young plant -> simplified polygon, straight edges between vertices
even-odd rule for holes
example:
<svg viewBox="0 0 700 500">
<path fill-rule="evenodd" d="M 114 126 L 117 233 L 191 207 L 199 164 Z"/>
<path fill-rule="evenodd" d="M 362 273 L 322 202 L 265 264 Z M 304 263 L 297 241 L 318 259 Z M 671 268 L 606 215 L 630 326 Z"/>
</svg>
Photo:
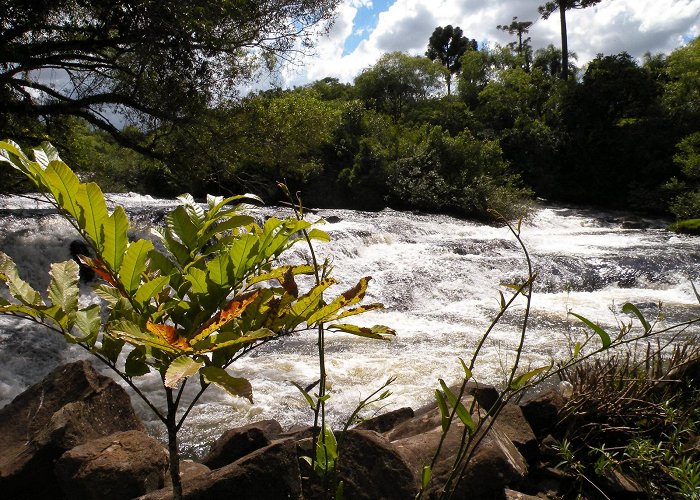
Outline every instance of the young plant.
<svg viewBox="0 0 700 500">
<path fill-rule="evenodd" d="M 102 303 L 83 306 L 79 300 L 78 278 L 79 266 L 73 260 L 51 265 L 51 281 L 45 298 L 21 278 L 13 260 L 0 251 L 0 282 L 8 291 L 7 299 L 0 296 L 0 313 L 20 317 L 43 325 L 96 356 L 126 382 L 164 424 L 167 430 L 174 499 L 182 498 L 177 435 L 194 405 L 212 383 L 233 395 L 254 401 L 250 381 L 229 372 L 234 362 L 263 343 L 297 332 L 323 328 L 381 340 L 394 331 L 382 326 L 362 328 L 343 322 L 348 317 L 383 307 L 380 303 L 361 305 L 370 277 L 363 278 L 353 287 L 328 301 L 322 296 L 336 281 L 326 273 L 304 292 L 297 283 L 296 276 L 318 274 L 318 265 L 279 265 L 278 257 L 300 240 L 328 240 L 329 236 L 301 218 L 269 218 L 262 226 L 240 211 L 246 201 L 261 201 L 254 196 L 208 197 L 204 207 L 187 194 L 178 197 L 181 204 L 166 216 L 164 227 L 153 230 L 159 244 L 143 239 L 129 241 L 129 218 L 121 205 L 109 212 L 102 192 L 95 183 L 82 183 L 47 142 L 34 150 L 33 161 L 14 142 L 0 142 L 0 160 L 23 173 L 45 198 L 81 235 L 95 256 L 81 255 L 82 263 L 103 280 L 95 289 Z M 164 411 L 140 389 L 136 379 L 152 371 L 160 375 L 166 405 Z M 194 399 L 185 406 L 182 394 L 187 384 L 199 384 Z"/>
</svg>

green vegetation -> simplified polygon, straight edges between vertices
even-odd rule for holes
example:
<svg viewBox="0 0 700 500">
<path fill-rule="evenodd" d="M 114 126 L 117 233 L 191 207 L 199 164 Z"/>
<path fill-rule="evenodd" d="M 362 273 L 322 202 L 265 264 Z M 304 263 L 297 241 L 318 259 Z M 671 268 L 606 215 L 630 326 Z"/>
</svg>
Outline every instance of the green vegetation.
<svg viewBox="0 0 700 500">
<path fill-rule="evenodd" d="M 296 217 L 286 219 L 270 218 L 261 226 L 240 210 L 246 201 L 260 201 L 255 196 L 208 197 L 205 208 L 187 194 L 178 197 L 182 204 L 165 217 L 165 226 L 155 230 L 159 245 L 150 240 L 128 241 L 129 220 L 121 205 L 109 213 L 101 190 L 95 182 L 82 183 L 48 143 L 35 150 L 33 161 L 13 142 L 0 142 L 0 163 L 8 164 L 26 176 L 43 197 L 71 223 L 94 253 L 95 257 L 81 256 L 81 261 L 104 281 L 95 289 L 102 303 L 85 306 L 79 302 L 79 265 L 72 260 L 52 265 L 47 300 L 20 277 L 12 259 L 0 251 L 0 282 L 9 295 L 0 297 L 0 314 L 11 315 L 41 324 L 64 337 L 67 342 L 78 345 L 106 364 L 135 391 L 167 428 L 171 475 L 175 498 L 182 498 L 177 435 L 194 405 L 211 384 L 252 402 L 253 390 L 248 380 L 228 373 L 235 361 L 260 345 L 296 332 L 318 331 L 321 354 L 325 330 L 385 340 L 394 331 L 383 326 L 361 328 L 345 322 L 348 317 L 383 307 L 379 304 L 361 305 L 370 277 L 363 278 L 353 287 L 332 299 L 323 296 L 334 283 L 328 263 L 280 265 L 277 258 L 298 241 L 305 241 L 314 255 L 311 240 L 328 240 L 328 235 L 304 220 L 300 208 Z M 139 390 L 138 378 L 151 372 L 161 375 L 166 410 Z M 314 409 L 322 412 L 325 399 L 325 375 L 322 362 L 320 387 Z M 187 405 L 181 399 L 186 384 L 200 384 L 193 401 Z M 297 283 L 297 276 L 313 275 L 313 284 L 304 292 Z M 319 440 L 320 454 L 327 454 L 326 439 Z M 322 419 L 322 435 L 328 433 Z"/>
</svg>

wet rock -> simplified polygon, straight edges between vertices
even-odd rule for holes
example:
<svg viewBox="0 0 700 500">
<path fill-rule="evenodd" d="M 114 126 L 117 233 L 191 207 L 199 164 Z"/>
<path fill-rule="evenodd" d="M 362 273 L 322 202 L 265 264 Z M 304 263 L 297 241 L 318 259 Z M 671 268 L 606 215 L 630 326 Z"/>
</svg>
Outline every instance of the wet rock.
<svg viewBox="0 0 700 500">
<path fill-rule="evenodd" d="M 128 394 L 113 380 L 97 373 L 87 361 L 78 361 L 57 368 L 43 380 L 15 398 L 12 402 L 0 410 L 0 489 L 5 499 L 55 498 L 58 487 L 54 471 L 55 462 L 66 451 L 90 440 L 127 430 L 143 430 L 143 425 L 134 413 Z"/>
<path fill-rule="evenodd" d="M 254 451 L 269 445 L 282 431 L 280 424 L 275 420 L 266 420 L 229 430 L 216 440 L 212 446 L 210 452 L 203 458 L 202 463 L 211 469 L 216 469 L 228 464 L 232 463 L 240 458 L 245 456 Z"/>
<path fill-rule="evenodd" d="M 63 454 L 56 463 L 55 472 L 65 498 L 92 500 L 119 500 L 131 498 L 162 488 L 165 484 L 168 468 L 168 453 L 159 442 L 140 431 L 127 431 L 96 439 L 75 447 Z"/>
</svg>

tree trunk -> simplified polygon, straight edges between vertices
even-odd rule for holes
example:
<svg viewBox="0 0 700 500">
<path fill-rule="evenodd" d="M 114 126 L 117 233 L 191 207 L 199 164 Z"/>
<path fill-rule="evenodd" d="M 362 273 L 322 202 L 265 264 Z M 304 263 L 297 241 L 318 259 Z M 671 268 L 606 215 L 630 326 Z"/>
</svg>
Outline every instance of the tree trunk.
<svg viewBox="0 0 700 500">
<path fill-rule="evenodd" d="M 561 30 L 562 46 L 561 50 L 562 52 L 562 60 L 561 77 L 563 80 L 567 80 L 569 75 L 568 60 L 568 41 L 567 37 L 566 14 L 566 2 L 563 0 L 559 0 L 559 6 Z"/>
<path fill-rule="evenodd" d="M 173 500 L 182 500 L 183 496 L 183 490 L 180 475 L 178 442 L 177 441 L 177 433 L 176 416 L 177 408 L 173 400 L 172 389 L 166 387 L 167 402 L 168 410 L 167 415 L 168 447 L 170 467 L 170 473 L 173 491 Z"/>
</svg>

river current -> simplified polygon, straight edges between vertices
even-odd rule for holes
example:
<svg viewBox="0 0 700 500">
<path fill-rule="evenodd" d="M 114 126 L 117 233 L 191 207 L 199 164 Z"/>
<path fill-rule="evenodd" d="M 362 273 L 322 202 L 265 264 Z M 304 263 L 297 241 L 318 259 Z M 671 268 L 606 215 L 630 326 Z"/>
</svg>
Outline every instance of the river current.
<svg viewBox="0 0 700 500">
<path fill-rule="evenodd" d="M 321 217 L 331 221 L 321 227 L 331 234 L 332 242 L 317 245 L 318 254 L 332 259 L 339 292 L 352 286 L 363 276 L 372 276 L 366 302 L 383 302 L 387 308 L 357 318 L 358 325 L 385 324 L 398 331 L 395 339 L 387 343 L 341 334 L 328 334 L 326 356 L 330 387 L 329 418 L 336 425 L 344 421 L 359 401 L 393 375 L 392 395 L 377 412 L 409 405 L 415 407 L 430 401 L 439 377 L 453 383 L 461 373 L 458 357 L 469 358 L 479 338 L 499 309 L 499 284 L 518 281 L 526 276 L 526 261 L 513 235 L 504 227 L 495 227 L 445 216 L 387 210 L 376 212 L 324 209 L 309 215 L 311 221 Z M 647 316 L 654 317 L 661 302 L 667 324 L 700 314 L 691 283 L 700 277 L 700 246 L 697 239 L 665 231 L 666 221 L 633 217 L 623 214 L 544 205 L 535 207 L 522 224 L 521 234 L 537 273 L 532 304 L 532 315 L 525 346 L 525 366 L 538 367 L 569 352 L 571 340 L 584 330 L 567 312 L 574 311 L 615 331 L 617 322 L 631 320 L 618 311 L 625 302 L 635 303 Z M 311 332 L 268 344 L 235 364 L 230 373 L 248 378 L 253 385 L 254 404 L 211 388 L 195 407 L 180 435 L 186 455 L 202 455 L 210 442 L 228 428 L 266 418 L 276 418 L 284 427 L 312 421 L 306 402 L 289 381 L 307 385 L 317 378 L 316 338 Z M 78 235 L 57 215 L 32 199 L 0 196 L 0 249 L 17 261 L 22 277 L 39 290 L 47 290 L 49 264 L 70 258 L 68 246 Z M 0 407 L 59 364 L 86 356 L 84 352 L 39 327 L 14 318 L 0 317 Z M 524 303 L 521 299 L 488 340 L 474 374 L 480 381 L 499 383 L 517 345 Z M 134 195 L 111 195 L 111 202 L 124 205 L 135 222 L 132 232 L 135 237 L 148 237 L 150 227 L 161 222 L 164 211 L 175 202 Z M 135 396 L 131 398 L 152 433 L 161 437 L 164 431 Z M 151 376 L 143 379 L 146 393 L 159 393 L 159 378 Z M 257 217 L 284 214 L 284 209 L 268 207 L 251 210 Z M 307 257 L 305 247 L 293 247 L 290 258 L 299 262 Z M 81 287 L 82 301 L 96 301 L 88 283 Z"/>
</svg>

